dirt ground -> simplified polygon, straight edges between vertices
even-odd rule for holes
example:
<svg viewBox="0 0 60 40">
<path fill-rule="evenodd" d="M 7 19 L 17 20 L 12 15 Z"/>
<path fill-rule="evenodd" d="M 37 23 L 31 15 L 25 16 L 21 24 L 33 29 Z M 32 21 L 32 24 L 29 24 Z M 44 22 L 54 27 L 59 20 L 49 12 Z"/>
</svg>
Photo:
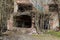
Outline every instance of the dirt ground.
<svg viewBox="0 0 60 40">
<path fill-rule="evenodd" d="M 60 40 L 60 38 L 47 34 L 38 34 L 40 35 L 36 34 L 28 35 L 30 34 L 21 34 L 13 32 L 8 32 L 8 35 L 6 34 L 2 36 L 0 36 L 0 40 Z"/>
</svg>

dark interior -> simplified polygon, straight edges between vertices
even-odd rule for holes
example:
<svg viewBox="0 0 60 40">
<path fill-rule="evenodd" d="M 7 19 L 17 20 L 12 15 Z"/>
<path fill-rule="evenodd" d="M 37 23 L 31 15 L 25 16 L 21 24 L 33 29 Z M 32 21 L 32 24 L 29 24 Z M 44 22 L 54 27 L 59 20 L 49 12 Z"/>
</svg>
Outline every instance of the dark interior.
<svg viewBox="0 0 60 40">
<path fill-rule="evenodd" d="M 44 15 L 40 15 L 39 19 L 40 17 L 39 23 L 39 27 L 42 29 L 46 30 L 50 28 L 49 25 L 49 15 L 47 14 L 42 14 Z M 42 20 L 42 21 L 41 22 L 41 20 Z"/>
<path fill-rule="evenodd" d="M 55 11 L 58 11 L 58 4 L 50 4 L 49 7 L 49 11 L 53 11 L 51 12 Z"/>
<path fill-rule="evenodd" d="M 27 5 L 29 4 L 18 4 L 18 11 L 23 12 L 28 10 L 32 10 L 32 5 L 31 4 Z"/>
<path fill-rule="evenodd" d="M 22 16 L 17 16 L 15 17 L 16 27 L 27 28 L 31 28 L 32 20 L 31 21 L 31 16 L 25 15 L 20 15 Z"/>
</svg>

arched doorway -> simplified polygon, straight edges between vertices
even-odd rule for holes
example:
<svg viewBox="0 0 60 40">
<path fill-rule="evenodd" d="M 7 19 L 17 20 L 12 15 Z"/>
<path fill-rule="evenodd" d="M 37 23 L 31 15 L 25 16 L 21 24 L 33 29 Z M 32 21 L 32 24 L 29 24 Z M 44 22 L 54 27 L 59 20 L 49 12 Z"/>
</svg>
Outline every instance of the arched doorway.
<svg viewBox="0 0 60 40">
<path fill-rule="evenodd" d="M 31 28 L 32 22 L 31 16 L 27 15 L 19 15 L 21 16 L 16 16 L 14 17 L 15 21 L 15 25 L 16 27 L 25 28 Z"/>
</svg>

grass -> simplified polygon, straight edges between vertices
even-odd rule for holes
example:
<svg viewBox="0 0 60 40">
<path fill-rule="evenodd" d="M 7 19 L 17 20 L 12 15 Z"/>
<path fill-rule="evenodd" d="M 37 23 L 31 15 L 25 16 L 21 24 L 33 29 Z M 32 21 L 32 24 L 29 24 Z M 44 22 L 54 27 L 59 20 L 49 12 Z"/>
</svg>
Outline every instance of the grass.
<svg viewBox="0 0 60 40">
<path fill-rule="evenodd" d="M 50 31 L 46 33 L 53 35 L 57 37 L 60 37 L 60 32 Z"/>
<path fill-rule="evenodd" d="M 40 38 L 41 37 L 45 37 L 47 33 L 47 36 L 49 34 L 53 36 L 58 37 L 60 38 L 60 32 L 52 31 L 49 30 L 49 31 L 45 33 L 42 35 L 41 34 L 39 35 L 33 34 L 32 36 Z M 45 35 L 44 36 L 44 34 L 45 34 Z"/>
<path fill-rule="evenodd" d="M 36 34 L 38 35 L 35 34 L 32 34 L 33 37 L 39 39 L 40 39 L 44 36 L 41 35 Z"/>
</svg>

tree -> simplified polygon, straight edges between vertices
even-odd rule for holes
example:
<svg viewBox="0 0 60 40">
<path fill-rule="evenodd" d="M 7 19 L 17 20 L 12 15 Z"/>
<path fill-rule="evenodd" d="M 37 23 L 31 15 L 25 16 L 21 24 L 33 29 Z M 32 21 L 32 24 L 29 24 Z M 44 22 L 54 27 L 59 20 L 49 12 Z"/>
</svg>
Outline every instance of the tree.
<svg viewBox="0 0 60 40">
<path fill-rule="evenodd" d="M 7 28 L 7 21 L 9 17 L 10 14 L 14 12 L 13 11 L 14 1 L 12 0 L 0 0 L 0 34 L 1 34 L 3 30 L 4 32 Z"/>
</svg>

